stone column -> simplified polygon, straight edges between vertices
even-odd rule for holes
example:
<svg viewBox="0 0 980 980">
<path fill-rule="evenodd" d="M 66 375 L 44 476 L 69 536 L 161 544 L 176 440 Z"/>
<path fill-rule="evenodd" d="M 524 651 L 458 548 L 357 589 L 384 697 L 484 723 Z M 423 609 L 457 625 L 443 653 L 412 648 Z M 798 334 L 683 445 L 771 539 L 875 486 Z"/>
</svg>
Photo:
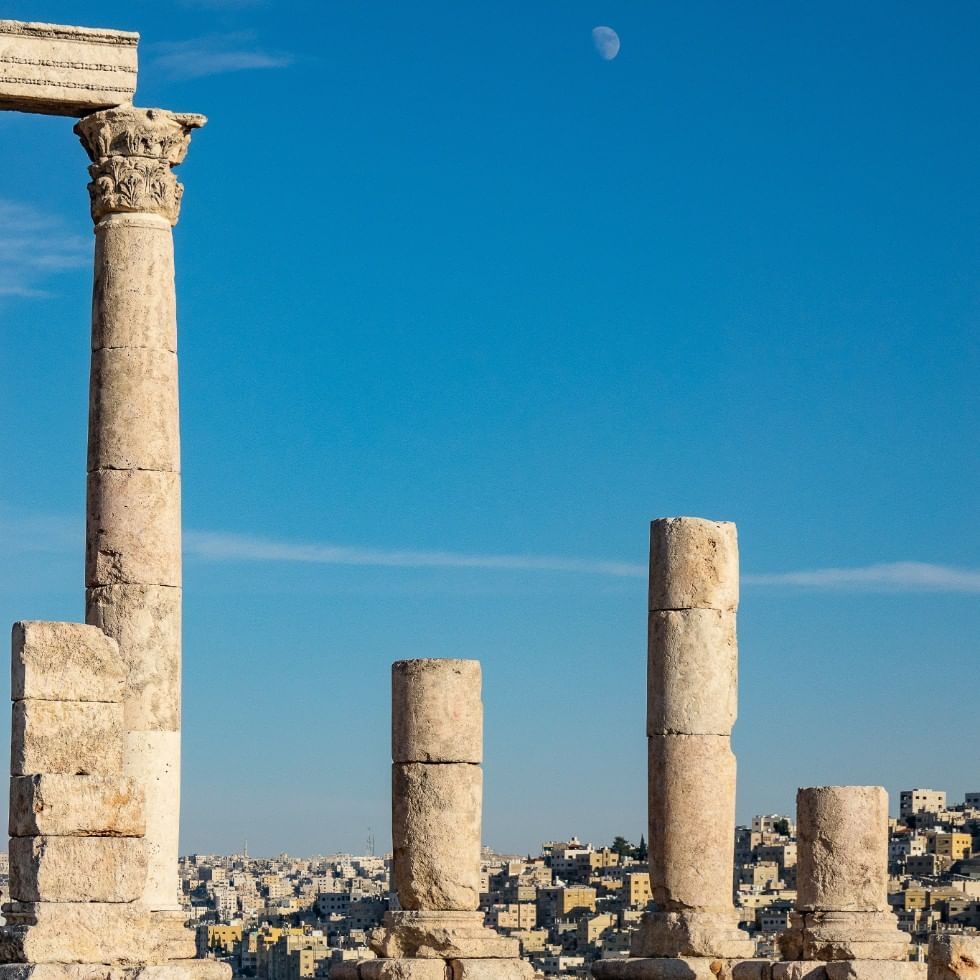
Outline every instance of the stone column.
<svg viewBox="0 0 980 980">
<path fill-rule="evenodd" d="M 91 159 L 89 192 L 96 233 L 89 426 L 86 558 L 86 620 L 116 640 L 128 671 L 124 697 L 124 771 L 141 785 L 146 799 L 146 840 L 149 868 L 142 900 L 150 910 L 179 912 L 177 879 L 180 761 L 181 599 L 180 474 L 175 297 L 172 228 L 178 218 L 182 189 L 171 170 L 184 159 L 192 131 L 206 123 L 203 116 L 124 107 L 99 112 L 82 119 L 74 128 Z"/>
<path fill-rule="evenodd" d="M 444 960 L 455 980 L 488 973 L 511 980 L 526 980 L 532 971 L 519 959 L 519 943 L 486 928 L 479 908 L 480 882 L 482 795 L 482 729 L 481 670 L 478 660 L 428 659 L 396 662 L 392 670 L 392 793 L 393 881 L 400 908 L 386 914 L 385 927 L 372 937 L 371 944 L 379 956 L 391 959 Z M 413 972 L 406 967 L 399 976 Z"/>
<path fill-rule="evenodd" d="M 730 743 L 737 707 L 736 613 L 738 602 L 738 550 L 735 524 L 691 518 L 671 518 L 652 521 L 650 553 L 648 659 L 649 846 L 651 890 L 656 909 L 647 913 L 634 939 L 633 956 L 744 958 L 753 956 L 754 944 L 740 928 L 733 903 L 736 764 Z"/>
<path fill-rule="evenodd" d="M 805 787 L 797 793 L 798 851 L 798 883 L 797 906 L 790 929 L 780 937 L 779 946 L 784 960 L 848 960 L 907 961 L 909 936 L 898 929 L 897 919 L 887 902 L 888 797 L 884 788 L 871 786 Z"/>
</svg>

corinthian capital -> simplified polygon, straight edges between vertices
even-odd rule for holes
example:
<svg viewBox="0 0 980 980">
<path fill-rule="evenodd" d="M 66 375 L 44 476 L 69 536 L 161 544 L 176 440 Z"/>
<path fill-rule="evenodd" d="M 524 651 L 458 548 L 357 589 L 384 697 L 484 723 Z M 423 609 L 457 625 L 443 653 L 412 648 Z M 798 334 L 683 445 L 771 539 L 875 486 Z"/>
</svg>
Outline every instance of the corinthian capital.
<svg viewBox="0 0 980 980">
<path fill-rule="evenodd" d="M 183 161 L 189 145 L 191 132 L 205 124 L 206 119 L 203 115 L 173 113 L 165 110 L 122 107 L 98 112 L 81 119 L 74 128 L 92 161 L 89 172 L 92 179 L 88 186 L 93 220 L 97 222 L 111 213 L 152 213 L 161 215 L 173 224 L 177 222 L 183 188 L 171 170 Z"/>
</svg>

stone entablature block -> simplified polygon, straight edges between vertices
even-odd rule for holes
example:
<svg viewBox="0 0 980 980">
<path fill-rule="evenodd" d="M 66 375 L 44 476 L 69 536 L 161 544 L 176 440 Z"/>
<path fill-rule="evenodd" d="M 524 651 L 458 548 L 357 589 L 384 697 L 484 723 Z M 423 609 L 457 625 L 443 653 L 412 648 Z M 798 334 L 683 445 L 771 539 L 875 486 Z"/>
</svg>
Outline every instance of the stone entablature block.
<svg viewBox="0 0 980 980">
<path fill-rule="evenodd" d="M 129 32 L 7 20 L 0 20 L 0 109 L 57 115 L 78 116 L 131 102 L 136 88 L 138 34 Z"/>
</svg>

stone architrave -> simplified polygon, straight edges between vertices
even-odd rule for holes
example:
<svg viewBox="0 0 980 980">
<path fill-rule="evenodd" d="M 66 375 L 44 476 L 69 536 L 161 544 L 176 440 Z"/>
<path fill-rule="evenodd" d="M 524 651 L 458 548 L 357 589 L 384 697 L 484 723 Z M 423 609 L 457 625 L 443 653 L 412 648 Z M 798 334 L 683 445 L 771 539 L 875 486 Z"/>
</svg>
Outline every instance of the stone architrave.
<svg viewBox="0 0 980 980">
<path fill-rule="evenodd" d="M 122 31 L 0 20 L 0 110 L 15 110 L 34 113 L 75 116 L 131 103 L 136 87 L 138 34 Z"/>
<path fill-rule="evenodd" d="M 884 788 L 872 786 L 803 787 L 797 793 L 798 846 L 798 886 L 796 912 L 792 914 L 790 928 L 778 938 L 782 959 L 794 961 L 908 961 L 909 936 L 898 929 L 898 922 L 887 901 L 888 796 Z"/>
<path fill-rule="evenodd" d="M 204 116 L 126 107 L 101 111 L 81 119 L 74 129 L 91 158 L 89 191 L 96 236 L 93 303 L 88 468 L 88 514 L 86 544 L 86 619 L 117 640 L 127 670 L 124 697 L 124 773 L 140 784 L 146 800 L 146 840 L 149 868 L 142 900 L 150 910 L 179 914 L 177 871 L 179 813 L 181 608 L 180 464 L 173 243 L 172 227 L 178 219 L 182 190 L 172 170 L 185 158 L 192 131 L 205 123 Z"/>
<path fill-rule="evenodd" d="M 519 958 L 519 943 L 484 926 L 479 906 L 482 802 L 482 729 L 481 674 L 479 661 L 450 659 L 398 661 L 392 667 L 392 800 L 393 884 L 401 907 L 386 914 L 383 928 L 370 935 L 370 947 L 381 959 L 344 966 L 343 975 L 356 971 L 359 978 L 394 975 L 428 980 L 435 967 L 414 965 L 439 960 L 448 980 L 481 979 L 485 973 L 500 980 L 525 980 L 528 970 Z"/>
</svg>

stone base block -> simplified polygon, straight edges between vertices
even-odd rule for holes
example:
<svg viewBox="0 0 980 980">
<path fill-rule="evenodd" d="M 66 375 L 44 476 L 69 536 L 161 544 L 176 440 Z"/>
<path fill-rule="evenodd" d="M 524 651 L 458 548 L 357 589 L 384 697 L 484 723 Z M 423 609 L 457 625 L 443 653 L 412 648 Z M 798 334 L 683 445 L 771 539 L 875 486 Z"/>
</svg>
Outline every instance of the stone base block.
<svg viewBox="0 0 980 980">
<path fill-rule="evenodd" d="M 115 966 L 104 964 L 57 964 L 53 963 L 7 964 L 0 965 L 0 980 L 230 980 L 232 973 L 231 966 L 212 960 L 190 960 L 185 962 L 128 966 Z"/>
<path fill-rule="evenodd" d="M 929 975 L 932 980 L 980 980 L 980 936 L 947 934 L 931 936 L 929 948 Z"/>
<path fill-rule="evenodd" d="M 736 911 L 700 911 L 689 910 L 681 912 L 649 912 L 644 915 L 639 928 L 633 936 L 631 956 L 638 958 L 712 958 L 738 960 L 751 960 L 755 953 L 755 944 L 744 931 L 738 928 Z"/>
<path fill-rule="evenodd" d="M 534 980 L 534 970 L 529 962 L 516 958 L 496 958 L 383 958 L 344 962 L 332 966 L 330 972 L 331 980 Z"/>
<path fill-rule="evenodd" d="M 63 903 L 13 903 L 3 907 L 7 925 L 0 929 L 0 962 L 11 964 L 49 965 L 88 964 L 129 965 L 162 963 L 177 952 L 171 937 L 160 930 L 151 914 L 141 904 Z M 193 939 L 183 949 L 188 961 L 195 955 Z"/>
<path fill-rule="evenodd" d="M 534 969 L 528 961 L 515 958 L 471 958 L 448 960 L 450 980 L 533 980 L 535 974 Z"/>
<path fill-rule="evenodd" d="M 519 958 L 520 942 L 500 935 L 483 925 L 483 912 L 394 911 L 386 913 L 383 927 L 373 932 L 369 939 L 369 946 L 379 957 L 394 958 L 486 959 Z"/>
<path fill-rule="evenodd" d="M 84 701 L 30 700 L 15 701 L 12 708 L 11 757 L 11 776 L 47 773 L 101 775 L 120 775 L 122 767 L 123 706 L 118 703 Z"/>
<path fill-rule="evenodd" d="M 10 894 L 18 902 L 111 903 L 132 903 L 140 897 L 146 880 L 147 859 L 144 841 L 138 838 L 80 837 L 12 837 L 9 842 Z"/>
<path fill-rule="evenodd" d="M 100 776 L 43 774 L 28 776 L 11 777 L 10 786 L 9 830 L 11 837 L 53 836 L 142 837 L 145 831 L 144 792 L 133 780 L 119 776 Z"/>
<path fill-rule="evenodd" d="M 794 961 L 882 960 L 907 961 L 910 936 L 898 929 L 896 916 L 890 912 L 813 912 L 803 914 L 795 913 L 791 914 L 791 927 L 779 937 L 778 943 L 783 959 Z"/>
<path fill-rule="evenodd" d="M 29 699 L 46 700 L 123 701 L 126 676 L 125 667 L 116 641 L 93 626 L 66 622 L 24 621 L 14 624 L 12 632 L 11 697 L 13 701 Z"/>
<path fill-rule="evenodd" d="M 698 958 L 638 958 L 601 960 L 593 964 L 592 972 L 596 980 L 771 980 L 771 963 L 767 960 L 733 960 L 706 957 Z"/>
<path fill-rule="evenodd" d="M 851 960 L 820 963 L 808 961 L 783 962 L 773 963 L 771 969 L 771 980 L 926 980 L 929 968 L 923 963 L 901 962 L 886 960 Z"/>
<path fill-rule="evenodd" d="M 600 960 L 593 964 L 592 973 L 596 980 L 718 980 L 724 975 L 720 972 L 728 965 L 723 959 L 704 958 L 632 957 L 628 959 Z"/>
<path fill-rule="evenodd" d="M 450 967 L 446 961 L 439 959 L 408 959 L 381 958 L 352 961 L 346 961 L 330 966 L 330 980 L 449 980 Z"/>
</svg>

